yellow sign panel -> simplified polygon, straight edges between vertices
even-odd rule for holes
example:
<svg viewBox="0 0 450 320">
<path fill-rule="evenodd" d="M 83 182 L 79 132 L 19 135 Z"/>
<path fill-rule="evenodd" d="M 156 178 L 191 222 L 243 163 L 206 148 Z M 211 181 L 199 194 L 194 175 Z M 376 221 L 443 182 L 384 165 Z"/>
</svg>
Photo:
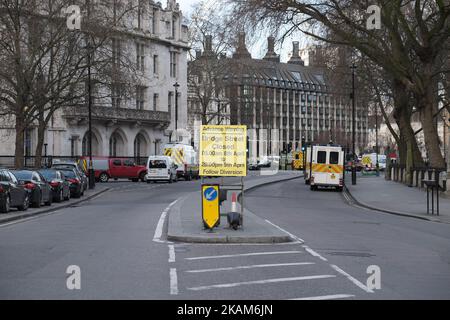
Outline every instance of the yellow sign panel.
<svg viewBox="0 0 450 320">
<path fill-rule="evenodd" d="M 207 228 L 211 229 L 215 227 L 218 223 L 220 218 L 219 195 L 219 185 L 202 185 L 202 215 L 204 224 Z"/>
<path fill-rule="evenodd" d="M 247 126 L 230 126 L 210 125 L 201 127 L 200 156 L 200 176 L 247 176 Z"/>
</svg>

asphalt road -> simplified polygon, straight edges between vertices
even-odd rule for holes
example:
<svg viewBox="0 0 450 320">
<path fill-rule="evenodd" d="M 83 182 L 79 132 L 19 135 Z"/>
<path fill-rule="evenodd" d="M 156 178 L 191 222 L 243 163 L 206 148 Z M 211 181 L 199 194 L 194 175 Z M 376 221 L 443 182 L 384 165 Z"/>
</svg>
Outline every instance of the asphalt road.
<svg viewBox="0 0 450 320">
<path fill-rule="evenodd" d="M 377 213 L 348 206 L 340 194 L 333 192 L 312 192 L 302 184 L 301 179 L 264 187 L 247 193 L 245 203 L 249 209 L 287 231 L 305 240 L 305 244 L 297 243 L 274 245 L 212 245 L 174 244 L 154 240 L 164 212 L 171 203 L 185 194 L 199 188 L 199 182 L 180 182 L 173 185 L 111 182 L 112 190 L 86 203 L 45 216 L 0 226 L 0 299 L 240 299 L 288 299 L 311 298 L 349 299 L 418 298 L 431 299 L 450 298 L 450 226 Z M 381 290 L 371 290 L 366 285 L 366 268 L 372 264 L 381 267 Z M 66 284 L 67 266 L 78 265 L 81 271 L 81 290 L 68 290 Z"/>
</svg>

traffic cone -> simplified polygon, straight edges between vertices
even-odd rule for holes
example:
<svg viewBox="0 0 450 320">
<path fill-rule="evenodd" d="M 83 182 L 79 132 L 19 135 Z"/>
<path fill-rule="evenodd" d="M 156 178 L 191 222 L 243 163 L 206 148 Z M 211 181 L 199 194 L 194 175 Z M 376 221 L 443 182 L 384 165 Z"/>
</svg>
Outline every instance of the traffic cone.
<svg viewBox="0 0 450 320">
<path fill-rule="evenodd" d="M 232 197 L 231 212 L 227 214 L 227 218 L 229 226 L 235 230 L 239 227 L 240 223 L 240 213 L 237 212 L 237 194 L 233 192 Z"/>
</svg>

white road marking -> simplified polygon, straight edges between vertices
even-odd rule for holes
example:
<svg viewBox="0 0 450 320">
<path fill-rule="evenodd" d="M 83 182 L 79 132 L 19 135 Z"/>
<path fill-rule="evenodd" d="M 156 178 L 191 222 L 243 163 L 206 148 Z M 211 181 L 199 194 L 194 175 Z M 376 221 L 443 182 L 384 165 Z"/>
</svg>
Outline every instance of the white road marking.
<svg viewBox="0 0 450 320">
<path fill-rule="evenodd" d="M 354 295 L 342 294 L 338 294 L 334 295 L 327 295 L 323 296 L 307 297 L 303 298 L 289 299 L 290 300 L 327 300 L 342 299 L 355 297 Z"/>
<path fill-rule="evenodd" d="M 162 213 L 158 222 L 154 235 L 153 240 L 154 242 L 163 243 L 168 243 L 165 241 L 161 240 L 163 229 L 164 224 L 167 214 L 171 208 L 179 199 L 177 199 L 168 206 Z"/>
<path fill-rule="evenodd" d="M 184 258 L 187 260 L 198 260 L 213 259 L 228 258 L 237 257 L 250 256 L 267 255 L 288 254 L 293 254 L 302 253 L 302 251 L 280 251 L 276 252 L 259 252 L 253 253 L 235 254 L 229 255 L 209 256 L 194 257 L 188 258 Z"/>
<path fill-rule="evenodd" d="M 250 265 L 246 266 L 226 267 L 211 269 L 207 269 L 189 270 L 184 272 L 191 273 L 198 273 L 209 272 L 224 271 L 228 271 L 244 269 L 263 268 L 274 267 L 293 266 L 308 265 L 312 265 L 316 263 L 310 262 L 301 262 L 299 263 L 292 263 L 272 264 Z"/>
<path fill-rule="evenodd" d="M 355 278 L 350 275 L 335 265 L 330 265 L 332 268 L 346 277 L 352 282 L 356 285 L 363 290 L 368 293 L 374 293 L 374 291 L 370 289 L 363 284 Z"/>
<path fill-rule="evenodd" d="M 302 246 L 307 252 L 314 256 L 319 258 L 320 259 L 324 261 L 328 261 L 328 260 L 310 248 L 308 246 L 304 245 L 305 246 Z"/>
<path fill-rule="evenodd" d="M 307 280 L 323 279 L 328 278 L 333 278 L 337 276 L 333 275 L 317 275 L 315 276 L 294 277 L 288 278 L 281 278 L 261 280 L 241 282 L 221 284 L 206 286 L 188 288 L 188 290 L 196 291 L 207 290 L 218 288 L 228 288 L 246 285 L 261 284 L 288 282 Z"/>
<path fill-rule="evenodd" d="M 268 220 L 264 220 L 268 223 L 275 227 L 281 231 L 285 233 L 294 240 L 298 243 L 304 243 L 304 240 L 292 234 L 286 230 L 280 227 Z"/>
<path fill-rule="evenodd" d="M 173 295 L 177 295 L 178 293 L 178 287 L 177 272 L 176 268 L 170 268 L 170 294 Z"/>
<path fill-rule="evenodd" d="M 174 263 L 175 261 L 175 252 L 174 245 L 169 245 L 169 258 L 168 262 L 170 263 Z"/>
</svg>

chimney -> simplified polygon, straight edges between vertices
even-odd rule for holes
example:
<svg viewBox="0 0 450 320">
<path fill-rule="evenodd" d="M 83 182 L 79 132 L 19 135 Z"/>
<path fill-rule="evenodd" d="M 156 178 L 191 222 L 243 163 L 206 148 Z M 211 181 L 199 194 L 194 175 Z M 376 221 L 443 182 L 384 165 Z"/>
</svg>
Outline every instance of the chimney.
<svg viewBox="0 0 450 320">
<path fill-rule="evenodd" d="M 293 44 L 293 49 L 292 56 L 288 63 L 290 64 L 294 64 L 303 65 L 304 67 L 304 62 L 301 58 L 299 54 L 299 43 L 298 41 L 294 41 Z"/>
<path fill-rule="evenodd" d="M 264 59 L 265 60 L 276 62 L 280 62 L 280 57 L 276 54 L 275 49 L 275 38 L 273 37 L 269 37 L 268 40 L 268 50 Z"/>
<path fill-rule="evenodd" d="M 210 35 L 206 35 L 205 38 L 205 51 L 211 52 L 212 50 L 212 36 Z"/>
<path fill-rule="evenodd" d="M 246 47 L 245 37 L 246 37 L 245 33 L 240 31 L 238 41 L 238 46 L 235 53 L 234 52 L 233 58 L 239 59 L 243 58 L 247 58 L 251 59 L 251 55 L 248 51 Z"/>
</svg>

